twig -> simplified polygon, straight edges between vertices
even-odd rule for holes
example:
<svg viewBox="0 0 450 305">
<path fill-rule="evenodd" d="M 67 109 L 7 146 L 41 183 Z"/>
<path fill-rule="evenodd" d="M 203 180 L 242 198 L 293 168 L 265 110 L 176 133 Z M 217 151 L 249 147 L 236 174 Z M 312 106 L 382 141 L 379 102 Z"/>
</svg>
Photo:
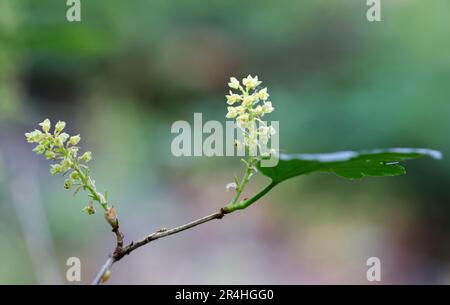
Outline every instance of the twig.
<svg viewBox="0 0 450 305">
<path fill-rule="evenodd" d="M 104 274 L 107 272 L 115 261 L 113 257 L 109 257 L 107 261 L 104 264 L 96 276 L 92 283 L 92 285 L 96 285 L 100 284 Z"/>
<path fill-rule="evenodd" d="M 117 223 L 115 226 L 113 226 L 112 232 L 115 234 L 116 238 L 116 247 L 113 253 L 113 257 L 117 256 L 117 255 L 123 251 L 124 237 L 124 236 L 120 230 L 118 220 Z"/>
<path fill-rule="evenodd" d="M 123 236 L 118 229 L 118 224 L 116 232 L 113 228 L 113 232 L 116 234 L 117 240 L 117 245 L 113 253 L 104 264 L 96 276 L 91 285 L 97 285 L 101 283 L 103 277 L 107 271 L 111 268 L 113 264 L 132 252 L 138 248 L 147 244 L 152 241 L 171 235 L 175 234 L 194 227 L 201 224 L 208 222 L 215 219 L 221 219 L 227 213 L 223 208 L 219 212 L 212 214 L 188 223 L 168 230 L 166 229 L 161 229 L 155 232 L 150 234 L 144 238 L 138 241 L 132 242 L 123 248 L 119 244 L 123 245 Z"/>
</svg>

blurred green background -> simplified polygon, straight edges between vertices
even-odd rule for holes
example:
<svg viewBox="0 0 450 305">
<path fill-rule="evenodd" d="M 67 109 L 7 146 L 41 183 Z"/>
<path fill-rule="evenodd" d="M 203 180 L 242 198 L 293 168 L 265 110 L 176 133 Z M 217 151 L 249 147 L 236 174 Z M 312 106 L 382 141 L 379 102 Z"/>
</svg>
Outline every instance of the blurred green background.
<svg viewBox="0 0 450 305">
<path fill-rule="evenodd" d="M 258 75 L 268 87 L 276 110 L 269 118 L 280 121 L 280 147 L 286 151 L 311 153 L 353 149 L 388 147 L 429 147 L 450 155 L 450 51 L 449 0 L 382 1 L 382 22 L 369 23 L 366 19 L 366 1 L 352 0 L 328 1 L 82 1 L 82 22 L 67 23 L 65 1 L 0 0 L 0 284 L 66 283 L 66 259 L 79 256 L 82 263 L 82 283 L 89 283 L 113 247 L 114 239 L 100 212 L 90 217 L 81 212 L 88 199 L 81 193 L 74 197 L 62 188 L 62 178 L 50 176 L 47 161 L 33 154 L 23 135 L 45 118 L 66 120 L 70 133 L 82 134 L 82 148 L 93 152 L 93 174 L 101 191 L 106 188 L 118 211 L 127 242 L 163 227 L 172 227 L 216 211 L 231 199 L 224 186 L 241 172 L 239 158 L 174 158 L 170 152 L 171 124 L 177 120 L 193 121 L 193 112 L 202 112 L 204 120 L 225 120 L 227 83 L 230 76 Z M 449 162 L 424 159 L 407 163 L 408 175 L 390 178 L 367 178 L 353 183 L 324 173 L 288 180 L 252 207 L 217 221 L 148 245 L 114 266 L 110 283 L 199 284 L 310 284 L 366 283 L 367 257 L 380 257 L 382 265 L 382 283 L 421 284 L 450 283 L 450 249 Z M 248 195 L 267 182 L 259 176 L 250 185 Z"/>
</svg>

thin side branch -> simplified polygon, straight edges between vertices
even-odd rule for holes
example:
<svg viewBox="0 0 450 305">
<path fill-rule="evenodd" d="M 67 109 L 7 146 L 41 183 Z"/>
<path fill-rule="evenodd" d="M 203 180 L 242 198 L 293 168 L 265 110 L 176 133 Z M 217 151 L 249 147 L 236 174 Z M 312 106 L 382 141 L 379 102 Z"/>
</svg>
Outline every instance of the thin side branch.
<svg viewBox="0 0 450 305">
<path fill-rule="evenodd" d="M 116 235 L 117 241 L 117 245 L 111 257 L 109 257 L 100 270 L 91 285 L 97 285 L 101 283 L 102 279 L 106 273 L 111 268 L 113 264 L 140 247 L 145 245 L 152 241 L 168 236 L 190 229 L 196 226 L 210 221 L 216 219 L 221 219 L 227 213 L 223 208 L 219 212 L 212 214 L 188 223 L 168 230 L 166 229 L 161 229 L 157 231 L 150 234 L 144 238 L 140 240 L 132 242 L 123 248 L 121 245 L 123 245 L 123 236 L 118 229 L 117 225 L 117 231 L 112 230 Z"/>
</svg>

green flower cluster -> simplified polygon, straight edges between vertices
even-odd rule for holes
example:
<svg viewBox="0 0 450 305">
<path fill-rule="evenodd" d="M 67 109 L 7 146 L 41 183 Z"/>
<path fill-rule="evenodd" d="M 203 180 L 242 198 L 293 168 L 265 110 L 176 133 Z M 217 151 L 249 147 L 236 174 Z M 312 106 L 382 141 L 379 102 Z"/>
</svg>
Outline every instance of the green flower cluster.
<svg viewBox="0 0 450 305">
<path fill-rule="evenodd" d="M 46 159 L 58 162 L 50 165 L 50 173 L 54 175 L 61 174 L 59 175 L 68 176 L 64 183 L 64 189 L 70 189 L 74 188 L 76 193 L 81 189 L 88 191 L 91 198 L 99 203 L 106 210 L 108 209 L 107 198 L 101 193 L 96 190 L 95 183 L 89 175 L 89 168 L 87 164 L 92 158 L 91 152 L 86 152 L 79 156 L 80 149 L 77 145 L 81 139 L 80 135 L 71 136 L 63 131 L 66 125 L 64 121 L 59 121 L 55 124 L 54 131 L 51 133 L 51 123 L 49 119 L 46 119 L 39 124 L 42 130 L 37 129 L 31 132 L 25 133 L 25 136 L 28 143 L 37 143 L 37 146 L 32 150 L 40 155 L 44 155 Z M 82 210 L 90 214 L 96 213 L 91 203 Z"/>
</svg>

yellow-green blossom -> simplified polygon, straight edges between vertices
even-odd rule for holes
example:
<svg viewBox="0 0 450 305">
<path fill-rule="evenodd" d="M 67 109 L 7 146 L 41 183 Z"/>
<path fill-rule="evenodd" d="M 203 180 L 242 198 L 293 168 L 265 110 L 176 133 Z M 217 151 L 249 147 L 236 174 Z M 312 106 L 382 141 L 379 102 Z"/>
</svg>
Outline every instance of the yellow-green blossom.
<svg viewBox="0 0 450 305">
<path fill-rule="evenodd" d="M 272 102 L 268 101 L 269 95 L 267 88 L 257 89 L 261 82 L 258 77 L 249 75 L 241 81 L 246 90 L 244 90 L 241 86 L 238 80 L 234 77 L 230 78 L 229 87 L 233 89 L 238 89 L 238 93 L 230 90 L 229 95 L 226 95 L 227 103 L 232 106 L 227 107 L 228 112 L 225 117 L 231 119 L 236 119 L 239 128 L 243 131 L 244 137 L 244 141 L 235 141 L 239 149 L 242 146 L 254 149 L 254 146 L 266 145 L 271 137 L 275 134 L 274 128 L 267 126 L 262 120 L 265 115 L 273 112 L 274 108 Z M 255 125 L 261 125 L 257 129 Z"/>
<path fill-rule="evenodd" d="M 106 196 L 96 190 L 95 182 L 89 175 L 89 168 L 86 163 L 92 159 L 92 152 L 84 152 L 79 158 L 78 153 L 80 149 L 77 145 L 81 139 L 80 135 L 71 136 L 63 131 L 66 126 L 65 121 L 58 121 L 55 125 L 53 133 L 50 132 L 51 127 L 51 123 L 49 119 L 45 119 L 43 122 L 39 123 L 41 130 L 38 129 L 24 134 L 28 143 L 35 143 L 38 145 L 32 150 L 39 154 L 43 154 L 45 158 L 58 162 L 50 165 L 50 173 L 54 175 L 60 174 L 64 175 L 68 174 L 69 178 L 64 181 L 64 188 L 68 189 L 75 188 L 75 193 L 82 189 L 88 191 L 91 199 L 98 202 L 105 210 L 109 209 Z M 91 203 L 84 210 L 89 214 L 93 214 L 95 210 Z"/>
<path fill-rule="evenodd" d="M 81 139 L 80 135 L 74 135 L 76 136 L 71 136 L 69 140 L 69 144 L 72 145 L 77 145 Z"/>
<path fill-rule="evenodd" d="M 261 89 L 258 93 L 258 98 L 263 101 L 266 101 L 268 99 L 269 95 L 267 92 L 267 88 L 265 88 Z"/>
<path fill-rule="evenodd" d="M 55 144 L 58 146 L 63 146 L 64 144 L 70 136 L 66 133 L 62 133 L 58 135 L 55 139 Z"/>
<path fill-rule="evenodd" d="M 64 121 L 58 121 L 55 126 L 55 134 L 58 134 L 65 128 L 66 124 Z"/>
<path fill-rule="evenodd" d="M 273 112 L 274 108 L 273 106 L 272 108 L 272 104 L 269 100 L 269 102 L 265 102 L 263 106 L 262 107 L 263 112 L 265 113 L 269 113 Z"/>
<path fill-rule="evenodd" d="M 34 131 L 26 133 L 25 134 L 26 138 L 28 143 L 35 143 L 40 142 L 43 137 L 43 135 L 41 131 L 39 130 L 34 130 Z"/>
<path fill-rule="evenodd" d="M 237 102 L 241 100 L 241 96 L 237 94 L 233 93 L 232 94 L 231 90 L 229 95 L 226 95 L 228 105 L 232 105 Z"/>
<path fill-rule="evenodd" d="M 66 189 L 70 189 L 73 185 L 73 180 L 71 179 L 66 179 L 64 183 L 64 188 Z"/>
<path fill-rule="evenodd" d="M 86 163 L 90 161 L 92 159 L 92 155 L 91 152 L 85 152 L 83 155 L 78 158 L 81 161 Z"/>
<path fill-rule="evenodd" d="M 238 114 L 237 108 L 235 107 L 228 107 L 228 112 L 226 116 L 226 118 L 235 118 Z"/>
<path fill-rule="evenodd" d="M 89 203 L 89 205 L 83 208 L 82 211 L 85 212 L 89 215 L 95 214 L 96 211 L 92 203 L 93 202 Z"/>
<path fill-rule="evenodd" d="M 43 131 L 47 133 L 47 131 L 48 133 L 51 127 L 51 123 L 49 119 L 46 119 L 42 122 L 38 124 L 42 127 L 42 129 Z"/>
<path fill-rule="evenodd" d="M 33 150 L 34 151 L 38 154 L 44 154 L 46 149 L 44 145 L 40 144 L 36 146 Z"/>
<path fill-rule="evenodd" d="M 247 95 L 243 97 L 243 99 L 242 106 L 247 107 L 247 108 L 252 106 L 256 99 L 257 98 L 253 95 Z"/>
<path fill-rule="evenodd" d="M 78 172 L 77 171 L 73 171 L 70 176 L 70 178 L 74 180 L 78 180 L 80 177 Z"/>
<path fill-rule="evenodd" d="M 58 174 L 62 172 L 62 166 L 59 164 L 53 164 L 51 165 L 50 166 L 50 172 L 53 176 L 54 175 Z"/>
<path fill-rule="evenodd" d="M 247 77 L 242 80 L 243 85 L 248 89 L 254 89 L 263 82 L 259 81 L 257 76 L 253 77 L 250 75 L 247 76 Z"/>
<path fill-rule="evenodd" d="M 45 153 L 45 158 L 48 159 L 55 159 L 56 157 L 56 153 L 54 151 L 48 150 Z"/>
<path fill-rule="evenodd" d="M 228 84 L 229 87 L 233 89 L 238 89 L 240 85 L 238 80 L 234 77 L 232 77 L 231 76 L 230 81 Z"/>
</svg>

